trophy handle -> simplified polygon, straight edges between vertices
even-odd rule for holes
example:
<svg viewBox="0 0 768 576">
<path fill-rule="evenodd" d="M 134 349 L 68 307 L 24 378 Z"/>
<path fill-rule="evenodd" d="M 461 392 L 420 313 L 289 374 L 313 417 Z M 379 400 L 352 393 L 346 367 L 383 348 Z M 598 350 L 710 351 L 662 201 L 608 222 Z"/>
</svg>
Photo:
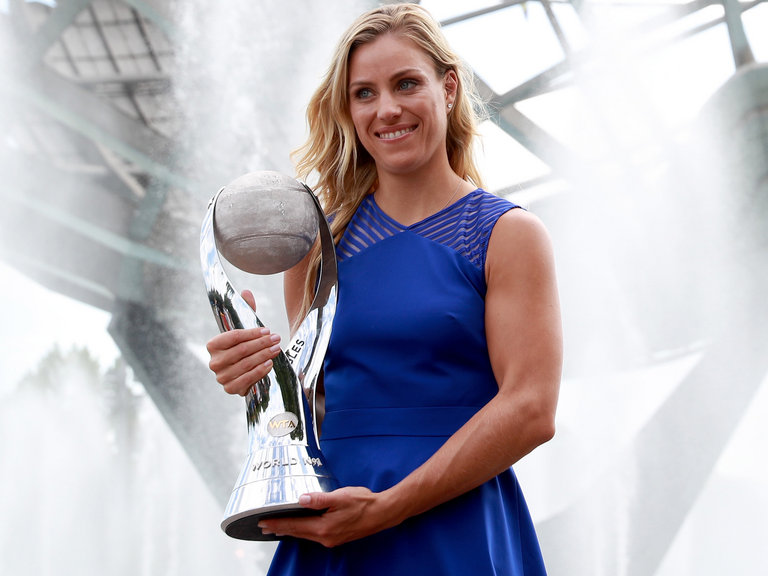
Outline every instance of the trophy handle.
<svg viewBox="0 0 768 576">
<path fill-rule="evenodd" d="M 235 329 L 252 328 L 264 326 L 254 311 L 234 288 L 225 273 L 219 257 L 213 231 L 214 209 L 217 199 L 226 187 L 221 187 L 210 201 L 202 226 L 201 235 L 201 256 L 203 256 L 202 267 L 210 303 L 214 311 L 217 324 L 221 332 Z M 219 290 L 223 287 L 224 291 Z"/>
<path fill-rule="evenodd" d="M 300 324 L 285 350 L 286 355 L 293 368 L 308 399 L 313 417 L 313 429 L 315 440 L 319 444 L 319 427 L 322 414 L 317 410 L 317 385 L 330 337 L 331 329 L 336 310 L 338 291 L 337 263 L 334 243 L 329 224 L 317 197 L 306 184 L 301 183 L 314 202 L 318 214 L 319 232 L 321 247 L 321 260 L 315 295 L 306 317 Z"/>
</svg>

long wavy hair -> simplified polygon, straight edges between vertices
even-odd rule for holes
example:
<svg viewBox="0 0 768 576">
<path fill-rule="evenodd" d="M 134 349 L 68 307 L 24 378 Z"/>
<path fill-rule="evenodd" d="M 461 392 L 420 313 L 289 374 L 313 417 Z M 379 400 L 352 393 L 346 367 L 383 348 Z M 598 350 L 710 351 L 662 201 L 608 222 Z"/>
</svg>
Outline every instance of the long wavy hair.
<svg viewBox="0 0 768 576">
<path fill-rule="evenodd" d="M 328 71 L 309 102 L 306 113 L 309 132 L 308 140 L 292 154 L 299 178 L 306 181 L 314 174 L 318 179 L 313 189 L 320 199 L 325 211 L 332 219 L 331 228 L 335 243 L 339 242 L 350 220 L 365 196 L 373 192 L 377 183 L 377 173 L 374 160 L 361 144 L 356 134 L 349 108 L 348 82 L 350 58 L 355 49 L 387 33 L 402 35 L 412 41 L 432 59 L 438 76 L 442 78 L 448 70 L 453 70 L 458 77 L 457 93 L 447 123 L 446 150 L 451 168 L 461 177 L 482 188 L 482 183 L 474 158 L 473 143 L 479 122 L 486 116 L 485 106 L 476 91 L 472 74 L 448 44 L 439 25 L 425 9 L 415 4 L 385 5 L 369 11 L 357 18 L 341 38 Z M 303 318 L 311 305 L 320 258 L 319 242 L 313 249 L 305 283 L 304 298 L 296 323 Z"/>
</svg>

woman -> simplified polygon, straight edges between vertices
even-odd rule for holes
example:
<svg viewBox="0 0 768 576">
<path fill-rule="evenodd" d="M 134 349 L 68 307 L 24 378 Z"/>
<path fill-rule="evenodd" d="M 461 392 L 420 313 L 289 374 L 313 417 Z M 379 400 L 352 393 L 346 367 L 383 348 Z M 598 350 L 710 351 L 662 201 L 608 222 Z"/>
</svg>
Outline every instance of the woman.
<svg viewBox="0 0 768 576">
<path fill-rule="evenodd" d="M 561 363 L 560 319 L 552 255 L 547 233 L 536 217 L 478 188 L 480 181 L 471 153 L 478 120 L 470 78 L 427 12 L 414 4 L 387 5 L 362 15 L 342 38 L 331 67 L 308 107 L 309 140 L 299 152 L 299 176 L 319 173 L 317 189 L 332 220 L 339 262 L 339 303 L 324 367 L 326 410 L 320 446 L 343 488 L 330 493 L 304 495 L 301 504 L 308 508 L 327 511 L 318 516 L 261 520 L 264 532 L 296 537 L 281 542 L 269 574 L 411 574 L 424 569 L 436 574 L 544 574 L 544 566 L 533 526 L 511 465 L 553 436 Z M 263 329 L 221 333 L 209 342 L 210 366 L 227 392 L 241 395 L 268 372 L 280 338 Z M 308 308 L 316 271 L 317 248 L 285 276 L 286 308 L 294 327 Z"/>
</svg>

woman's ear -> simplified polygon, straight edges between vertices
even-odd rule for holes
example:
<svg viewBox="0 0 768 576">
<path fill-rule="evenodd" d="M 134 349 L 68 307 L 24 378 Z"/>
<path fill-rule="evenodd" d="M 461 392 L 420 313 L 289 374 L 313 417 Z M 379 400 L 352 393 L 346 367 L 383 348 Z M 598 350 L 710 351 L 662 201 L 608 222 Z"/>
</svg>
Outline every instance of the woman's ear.
<svg viewBox="0 0 768 576">
<path fill-rule="evenodd" d="M 458 89 L 458 77 L 456 71 L 452 69 L 448 69 L 443 78 L 446 100 L 446 105 L 450 104 L 452 106 L 456 97 Z"/>
</svg>

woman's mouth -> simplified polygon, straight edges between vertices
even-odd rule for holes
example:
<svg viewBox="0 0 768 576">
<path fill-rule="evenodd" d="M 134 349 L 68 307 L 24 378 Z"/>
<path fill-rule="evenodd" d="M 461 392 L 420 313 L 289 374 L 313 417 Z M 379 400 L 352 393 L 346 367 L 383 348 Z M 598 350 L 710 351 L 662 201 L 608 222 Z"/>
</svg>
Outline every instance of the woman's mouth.
<svg viewBox="0 0 768 576">
<path fill-rule="evenodd" d="M 398 138 L 406 134 L 413 132 L 416 128 L 416 126 L 412 126 L 412 127 L 390 131 L 384 132 L 378 132 L 377 135 L 378 138 L 384 140 L 390 140 Z"/>
</svg>

